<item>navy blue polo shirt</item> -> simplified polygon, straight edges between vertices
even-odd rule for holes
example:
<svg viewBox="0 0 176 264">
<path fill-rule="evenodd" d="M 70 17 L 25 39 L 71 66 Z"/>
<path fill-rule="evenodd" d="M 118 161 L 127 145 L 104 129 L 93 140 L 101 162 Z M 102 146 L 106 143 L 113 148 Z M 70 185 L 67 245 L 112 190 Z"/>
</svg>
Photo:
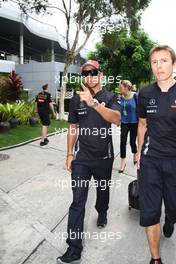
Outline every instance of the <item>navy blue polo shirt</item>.
<svg viewBox="0 0 176 264">
<path fill-rule="evenodd" d="M 39 93 L 36 97 L 35 103 L 36 101 L 37 103 L 38 112 L 47 113 L 49 114 L 49 110 L 50 110 L 49 104 L 52 102 L 52 98 L 50 93 L 43 91 Z"/>
<path fill-rule="evenodd" d="M 75 160 L 93 160 L 102 159 L 113 158 L 114 154 L 113 152 L 112 135 L 111 124 L 103 119 L 103 118 L 95 109 L 90 107 L 84 102 L 80 102 L 80 98 L 77 94 L 71 99 L 70 104 L 68 122 L 71 123 L 75 123 L 79 124 L 78 132 L 78 136 L 75 147 Z M 94 101 L 96 101 L 108 108 L 120 111 L 120 107 L 118 103 L 117 104 L 117 99 L 114 93 L 107 91 L 103 89 L 98 92 L 94 97 Z"/>
<path fill-rule="evenodd" d="M 139 92 L 138 103 L 138 113 L 140 118 L 145 118 L 147 121 L 147 130 L 145 135 L 144 142 L 142 150 L 142 154 L 155 157 L 176 158 L 176 83 L 166 92 L 162 92 L 159 86 L 155 83 L 143 89 Z"/>
</svg>

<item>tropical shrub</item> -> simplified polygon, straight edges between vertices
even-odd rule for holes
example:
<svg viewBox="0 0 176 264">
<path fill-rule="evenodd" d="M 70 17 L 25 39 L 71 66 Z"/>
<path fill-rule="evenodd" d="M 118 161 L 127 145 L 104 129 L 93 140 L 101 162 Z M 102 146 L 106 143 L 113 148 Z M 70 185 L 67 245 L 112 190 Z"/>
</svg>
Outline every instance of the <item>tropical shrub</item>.
<svg viewBox="0 0 176 264">
<path fill-rule="evenodd" d="M 28 123 L 30 118 L 34 116 L 35 116 L 35 103 L 33 102 L 29 102 L 27 103 L 23 103 L 22 108 L 21 106 L 20 112 L 19 110 L 16 114 L 16 118 L 18 118 L 22 124 L 26 124 Z"/>
<path fill-rule="evenodd" d="M 11 93 L 10 98 L 9 98 L 11 102 L 16 102 L 14 101 L 20 100 L 20 96 L 22 91 L 23 91 L 23 86 L 21 78 L 18 74 L 15 73 L 15 71 L 12 71 L 9 76 L 9 81 L 11 89 Z"/>
<path fill-rule="evenodd" d="M 24 103 L 19 103 L 11 104 L 8 103 L 4 104 L 0 104 L 0 117 L 1 121 L 8 121 L 12 118 L 15 118 L 18 113 L 21 109 Z"/>
<path fill-rule="evenodd" d="M 3 103 L 11 103 L 16 102 L 16 101 L 21 99 L 21 94 L 23 90 L 23 86 L 22 81 L 20 76 L 15 73 L 15 71 L 11 71 L 13 72 L 9 74 L 11 75 L 5 76 L 7 75 L 1 75 L 0 78 L 0 102 Z"/>
<path fill-rule="evenodd" d="M 8 121 L 12 118 L 17 118 L 20 122 L 21 123 L 26 124 L 28 123 L 30 118 L 35 116 L 35 103 L 33 102 L 23 103 L 25 102 L 18 102 L 20 103 L 9 104 L 11 103 L 1 104 L 0 105 L 0 121 Z"/>
<path fill-rule="evenodd" d="M 1 103 L 5 103 L 9 101 L 10 96 L 11 92 L 11 89 L 10 84 L 8 80 L 8 76 L 0 76 L 0 101 Z"/>
</svg>

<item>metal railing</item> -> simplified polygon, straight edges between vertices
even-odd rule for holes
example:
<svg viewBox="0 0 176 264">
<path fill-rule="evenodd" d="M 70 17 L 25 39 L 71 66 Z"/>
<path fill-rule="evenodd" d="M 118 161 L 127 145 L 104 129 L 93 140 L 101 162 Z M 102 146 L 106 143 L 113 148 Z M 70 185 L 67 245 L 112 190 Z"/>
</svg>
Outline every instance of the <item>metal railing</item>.
<svg viewBox="0 0 176 264">
<path fill-rule="evenodd" d="M 65 98 L 66 99 L 71 99 L 72 98 L 74 94 L 74 90 L 70 91 L 66 91 Z M 60 98 L 61 92 L 62 91 L 58 91 L 58 100 Z"/>
</svg>

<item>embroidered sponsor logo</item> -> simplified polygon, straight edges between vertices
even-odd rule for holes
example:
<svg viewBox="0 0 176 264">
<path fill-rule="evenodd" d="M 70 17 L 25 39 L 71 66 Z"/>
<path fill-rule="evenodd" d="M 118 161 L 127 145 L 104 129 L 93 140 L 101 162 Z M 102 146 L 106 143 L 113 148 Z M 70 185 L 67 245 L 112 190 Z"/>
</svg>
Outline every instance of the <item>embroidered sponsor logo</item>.
<svg viewBox="0 0 176 264">
<path fill-rule="evenodd" d="M 81 111 L 83 112 L 78 112 L 78 115 L 83 115 L 87 114 L 87 111 Z"/>
<path fill-rule="evenodd" d="M 170 107 L 172 108 L 176 108 L 176 100 L 174 100 L 174 101 Z"/>
<path fill-rule="evenodd" d="M 152 110 L 147 110 L 147 113 L 157 113 L 157 110 L 155 109 L 150 109 Z"/>
<path fill-rule="evenodd" d="M 78 115 L 83 115 L 87 114 L 87 108 L 86 107 L 78 109 Z"/>
<path fill-rule="evenodd" d="M 153 97 L 152 99 L 149 100 L 149 104 L 151 105 L 155 105 L 156 101 Z"/>
</svg>

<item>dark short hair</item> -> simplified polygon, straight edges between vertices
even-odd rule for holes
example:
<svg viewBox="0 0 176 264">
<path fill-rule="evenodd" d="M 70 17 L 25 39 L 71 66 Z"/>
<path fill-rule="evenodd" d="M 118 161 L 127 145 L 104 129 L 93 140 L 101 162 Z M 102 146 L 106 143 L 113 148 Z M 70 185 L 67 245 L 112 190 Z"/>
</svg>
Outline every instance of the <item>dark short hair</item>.
<svg viewBox="0 0 176 264">
<path fill-rule="evenodd" d="M 154 52 L 158 52 L 159 51 L 164 50 L 169 52 L 171 56 L 172 61 L 173 65 L 176 60 L 176 56 L 175 52 L 170 46 L 166 45 L 159 45 L 154 47 L 150 50 L 149 57 L 151 61 L 151 56 L 152 56 Z"/>
<path fill-rule="evenodd" d="M 44 91 L 48 89 L 48 84 L 46 84 L 42 86 L 42 88 Z"/>
</svg>

